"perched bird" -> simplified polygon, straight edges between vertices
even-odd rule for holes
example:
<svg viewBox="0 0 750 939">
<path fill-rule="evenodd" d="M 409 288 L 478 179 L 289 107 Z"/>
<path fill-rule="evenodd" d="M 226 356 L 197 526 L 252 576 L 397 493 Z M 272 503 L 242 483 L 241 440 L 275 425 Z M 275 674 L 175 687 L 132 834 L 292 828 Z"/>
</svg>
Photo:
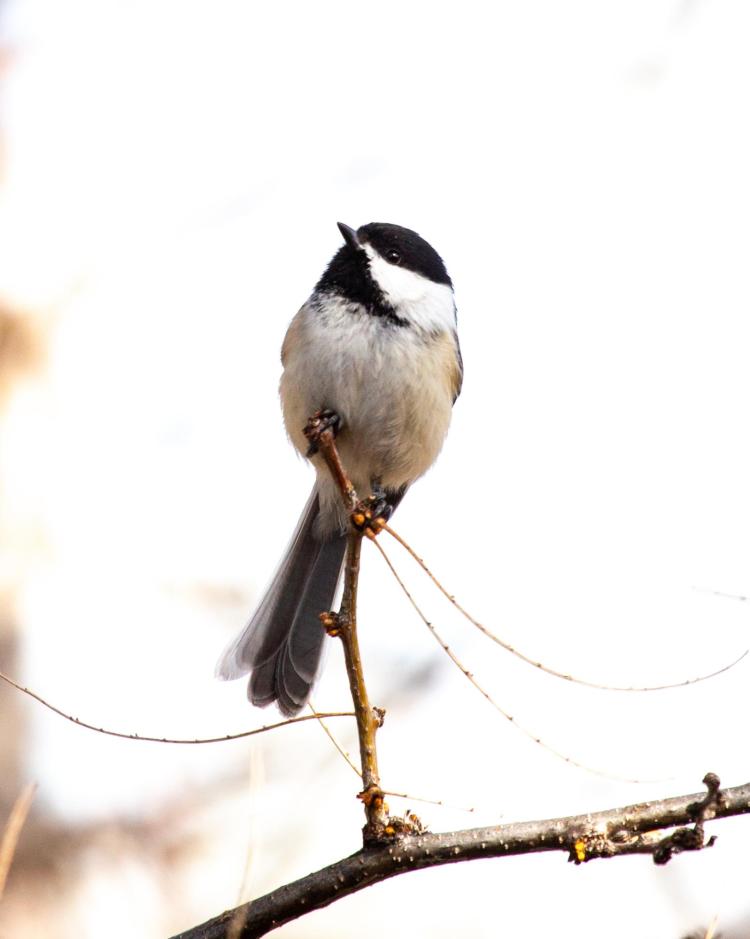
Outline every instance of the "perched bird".
<svg viewBox="0 0 750 939">
<path fill-rule="evenodd" d="M 280 393 L 286 430 L 295 448 L 311 459 L 317 473 L 313 490 L 285 554 L 267 590 L 246 627 L 225 650 L 217 666 L 217 677 L 234 680 L 250 672 L 248 698 L 259 707 L 275 702 L 284 715 L 294 715 L 307 702 L 318 672 L 325 632 L 318 615 L 331 609 L 343 565 L 349 516 L 322 456 L 309 453 L 304 429 L 312 415 L 320 414 L 336 431 L 336 444 L 344 467 L 360 497 L 373 495 L 381 515 L 388 517 L 409 487 L 436 459 L 448 430 L 452 406 L 462 387 L 462 362 L 456 330 L 456 310 L 451 279 L 439 254 L 414 231 L 393 224 L 370 223 L 355 230 L 339 222 L 344 241 L 307 300 L 291 322 L 283 342 Z"/>
</svg>

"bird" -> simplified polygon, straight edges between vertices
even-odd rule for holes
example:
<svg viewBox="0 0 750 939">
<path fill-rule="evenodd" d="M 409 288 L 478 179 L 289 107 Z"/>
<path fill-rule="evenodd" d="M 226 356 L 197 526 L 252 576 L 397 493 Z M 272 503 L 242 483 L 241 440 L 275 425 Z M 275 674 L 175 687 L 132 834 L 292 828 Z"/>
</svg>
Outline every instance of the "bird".
<svg viewBox="0 0 750 939">
<path fill-rule="evenodd" d="M 458 338 L 453 283 L 438 252 L 415 231 L 395 224 L 374 222 L 355 229 L 338 222 L 343 242 L 288 328 L 282 346 L 280 396 L 286 432 L 297 451 L 312 462 L 316 475 L 313 489 L 285 553 L 267 589 L 246 626 L 226 647 L 216 666 L 216 677 L 229 681 L 249 674 L 248 699 L 259 708 L 275 703 L 283 715 L 290 718 L 306 705 L 319 672 L 325 634 L 320 615 L 331 610 L 343 566 L 351 519 L 327 466 L 304 432 L 314 414 L 334 430 L 340 459 L 359 496 L 370 493 L 380 517 L 388 519 L 410 486 L 431 467 L 443 445 L 463 379 L 463 364 Z"/>
</svg>

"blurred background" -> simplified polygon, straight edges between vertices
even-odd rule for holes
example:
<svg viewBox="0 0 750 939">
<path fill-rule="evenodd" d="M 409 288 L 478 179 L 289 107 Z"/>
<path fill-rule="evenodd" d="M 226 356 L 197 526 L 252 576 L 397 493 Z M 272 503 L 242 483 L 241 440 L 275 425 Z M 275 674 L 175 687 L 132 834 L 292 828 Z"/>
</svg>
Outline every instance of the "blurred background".
<svg viewBox="0 0 750 939">
<path fill-rule="evenodd" d="M 81 719 L 130 733 L 187 737 L 235 733 L 277 718 L 249 707 L 243 684 L 214 681 L 214 660 L 248 615 L 281 554 L 311 485 L 311 473 L 285 441 L 277 399 L 280 345 L 286 326 L 340 243 L 335 222 L 393 221 L 417 229 L 443 254 L 456 286 L 466 382 L 442 458 L 400 508 L 395 525 L 472 613 L 529 655 L 593 681 L 633 686 L 678 681 L 720 668 L 747 648 L 750 580 L 749 316 L 750 182 L 748 6 L 739 0 L 599 0 L 380 4 L 5 0 L 0 13 L 0 668 Z M 5 685 L 0 688 L 0 829 L 27 782 L 39 784 L 0 906 L 2 935 L 161 939 L 356 850 L 362 821 L 356 778 L 314 722 L 229 744 L 183 747 L 110 739 L 71 725 Z M 461 620 L 402 552 L 382 540 L 430 619 L 501 706 L 557 751 L 623 782 L 569 766 L 519 733 L 466 682 L 420 623 L 374 550 L 365 551 L 361 617 L 363 652 L 373 701 L 389 712 L 379 738 L 383 784 L 412 798 L 391 800 L 392 811 L 414 810 L 434 830 L 568 814 L 697 790 L 710 769 L 728 786 L 749 780 L 747 660 L 714 680 L 660 693 L 617 693 L 570 686 L 514 661 Z M 717 847 L 657 869 L 644 857 L 574 868 L 561 854 L 474 863 L 399 877 L 289 925 L 277 934 L 292 937 L 509 935 L 702 937 L 713 921 L 724 938 L 750 933 L 745 854 L 747 819 L 713 825 Z M 340 649 L 333 645 L 314 702 L 319 709 L 349 708 Z M 352 753 L 357 745 L 347 720 L 330 726 Z"/>
</svg>

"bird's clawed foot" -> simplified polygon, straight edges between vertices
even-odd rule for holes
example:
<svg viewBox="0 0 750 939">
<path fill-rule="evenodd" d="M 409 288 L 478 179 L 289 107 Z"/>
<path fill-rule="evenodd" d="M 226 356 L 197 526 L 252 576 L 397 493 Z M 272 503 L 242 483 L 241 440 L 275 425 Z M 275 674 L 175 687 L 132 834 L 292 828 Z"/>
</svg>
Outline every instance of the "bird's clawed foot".
<svg viewBox="0 0 750 939">
<path fill-rule="evenodd" d="M 372 539 L 378 535 L 386 525 L 393 511 L 393 507 L 389 501 L 386 492 L 378 485 L 374 483 L 372 495 L 360 501 L 351 513 L 350 517 L 353 527 L 361 533 Z"/>
<path fill-rule="evenodd" d="M 314 456 L 318 451 L 320 438 L 323 433 L 330 430 L 335 438 L 341 425 L 341 419 L 339 415 L 331 409 L 326 408 L 318 411 L 310 418 L 303 431 L 309 442 L 309 447 L 307 453 L 308 458 Z"/>
</svg>

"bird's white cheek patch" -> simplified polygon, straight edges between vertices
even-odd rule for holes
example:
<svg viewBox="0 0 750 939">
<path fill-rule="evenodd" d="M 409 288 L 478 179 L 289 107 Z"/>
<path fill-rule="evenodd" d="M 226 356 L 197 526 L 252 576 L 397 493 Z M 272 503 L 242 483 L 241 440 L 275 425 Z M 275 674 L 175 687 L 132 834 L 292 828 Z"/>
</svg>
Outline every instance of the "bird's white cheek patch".
<svg viewBox="0 0 750 939">
<path fill-rule="evenodd" d="M 408 269 L 391 264 L 384 259 L 369 245 L 365 245 L 365 250 L 370 260 L 370 269 L 372 276 L 388 300 L 400 315 L 416 325 L 426 329 L 446 329 L 453 328 L 455 321 L 455 308 L 452 289 L 448 285 L 436 283 Z"/>
<path fill-rule="evenodd" d="M 432 282 L 410 270 L 391 264 L 385 260 L 368 245 L 364 247 L 370 259 L 370 269 L 373 277 L 391 302 L 395 305 L 400 302 L 412 302 L 421 300 Z"/>
</svg>

